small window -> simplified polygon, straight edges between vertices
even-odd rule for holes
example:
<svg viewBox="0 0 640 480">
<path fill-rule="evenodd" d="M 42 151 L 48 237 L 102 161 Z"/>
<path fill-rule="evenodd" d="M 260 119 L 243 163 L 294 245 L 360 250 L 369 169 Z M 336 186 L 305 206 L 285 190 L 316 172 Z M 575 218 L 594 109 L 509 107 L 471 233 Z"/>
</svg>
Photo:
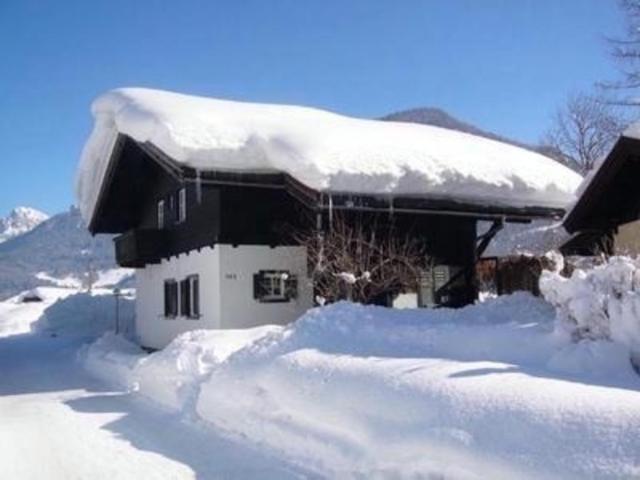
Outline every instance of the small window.
<svg viewBox="0 0 640 480">
<path fill-rule="evenodd" d="M 191 275 L 180 282 L 180 307 L 181 315 L 188 318 L 200 318 L 199 293 L 199 279 L 198 275 Z"/>
<path fill-rule="evenodd" d="M 297 279 L 295 275 L 291 275 L 288 271 L 261 271 L 254 275 L 254 298 L 263 303 L 289 302 L 297 297 Z"/>
<path fill-rule="evenodd" d="M 164 229 L 165 223 L 165 202 L 164 200 L 160 200 L 157 204 L 157 221 L 158 229 Z"/>
<path fill-rule="evenodd" d="M 178 211 L 177 222 L 180 223 L 185 221 L 187 212 L 186 195 L 186 188 L 183 187 L 179 190 L 178 195 Z"/>
<path fill-rule="evenodd" d="M 172 279 L 164 281 L 164 316 L 168 318 L 173 318 L 177 316 L 178 310 L 178 285 L 176 281 Z"/>
</svg>

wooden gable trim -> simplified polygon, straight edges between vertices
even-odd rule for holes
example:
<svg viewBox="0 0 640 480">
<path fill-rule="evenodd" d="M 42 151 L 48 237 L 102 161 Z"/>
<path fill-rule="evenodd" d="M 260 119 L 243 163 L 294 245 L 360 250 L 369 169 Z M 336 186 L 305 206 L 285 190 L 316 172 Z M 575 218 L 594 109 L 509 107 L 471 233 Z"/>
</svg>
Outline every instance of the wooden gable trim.
<svg viewBox="0 0 640 480">
<path fill-rule="evenodd" d="M 105 175 L 100 187 L 93 213 L 88 225 L 88 229 L 91 234 L 95 234 L 96 230 L 95 225 L 97 217 L 98 219 L 104 208 L 106 193 L 113 179 L 116 170 L 116 166 L 119 162 L 126 138 L 125 136 L 118 134 L 116 138 L 110 154 Z"/>
<path fill-rule="evenodd" d="M 603 197 L 610 185 L 626 162 L 632 153 L 640 154 L 640 140 L 629 137 L 621 136 L 593 176 L 573 207 L 569 212 L 563 222 L 563 225 L 569 233 L 573 233 L 584 230 L 589 230 L 593 227 L 587 224 L 589 214 L 597 203 L 603 201 Z"/>
</svg>

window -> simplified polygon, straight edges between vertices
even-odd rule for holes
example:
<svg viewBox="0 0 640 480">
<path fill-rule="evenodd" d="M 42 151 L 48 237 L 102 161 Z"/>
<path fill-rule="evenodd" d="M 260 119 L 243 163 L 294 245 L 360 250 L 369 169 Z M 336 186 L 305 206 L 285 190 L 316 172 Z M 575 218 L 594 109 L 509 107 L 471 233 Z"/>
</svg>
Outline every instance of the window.
<svg viewBox="0 0 640 480">
<path fill-rule="evenodd" d="M 272 270 L 268 271 L 261 271 L 254 275 L 254 298 L 263 303 L 288 302 L 297 297 L 297 279 L 295 275 L 291 275 L 288 271 L 279 271 Z"/>
<path fill-rule="evenodd" d="M 172 279 L 164 281 L 164 316 L 168 318 L 173 318 L 177 316 L 178 310 L 178 285 L 176 281 Z"/>
<path fill-rule="evenodd" d="M 164 229 L 165 223 L 165 204 L 164 200 L 160 200 L 157 204 L 157 221 L 158 229 Z"/>
<path fill-rule="evenodd" d="M 180 310 L 182 316 L 190 318 L 200 318 L 199 293 L 199 275 L 190 275 L 180 282 Z"/>
<path fill-rule="evenodd" d="M 186 200 L 186 188 L 184 187 L 178 191 L 178 211 L 177 222 L 180 223 L 186 220 L 187 207 Z"/>
</svg>

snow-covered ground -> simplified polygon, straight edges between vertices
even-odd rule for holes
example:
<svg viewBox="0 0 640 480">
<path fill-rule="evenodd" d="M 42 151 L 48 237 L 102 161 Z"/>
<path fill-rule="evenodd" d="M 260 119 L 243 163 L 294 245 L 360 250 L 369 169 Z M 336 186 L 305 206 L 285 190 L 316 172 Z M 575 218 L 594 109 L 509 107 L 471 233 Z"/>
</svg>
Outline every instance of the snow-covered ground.
<svg viewBox="0 0 640 480">
<path fill-rule="evenodd" d="M 122 389 L 108 387 L 88 374 L 77 360 L 77 355 L 87 337 L 61 333 L 53 337 L 46 333 L 16 334 L 19 330 L 26 331 L 60 298 L 62 305 L 73 296 L 69 289 L 58 289 L 59 296 L 50 288 L 44 303 L 0 302 L 0 349 L 0 478 L 16 480 L 124 479 L 206 479 L 229 478 L 269 479 L 314 478 L 312 474 L 253 448 L 247 441 L 238 441 L 207 430 L 152 406 Z M 62 318 L 63 309 L 59 307 L 53 318 Z M 89 303 L 83 294 L 79 294 L 80 302 Z"/>
<path fill-rule="evenodd" d="M 459 310 L 393 310 L 342 303 L 311 311 L 291 326 L 241 331 L 193 332 L 180 337 L 161 352 L 147 356 L 122 339 L 107 335 L 83 352 L 84 362 L 92 371 L 183 417 L 197 419 L 208 427 L 251 442 L 259 448 L 330 478 L 626 478 L 640 476 L 640 379 L 630 365 L 628 347 L 608 341 L 573 343 L 555 328 L 555 312 L 550 305 L 527 294 L 517 294 Z"/>
<path fill-rule="evenodd" d="M 558 325 L 554 306 L 527 294 L 487 299 L 484 303 L 457 310 L 393 310 L 342 303 L 312 310 L 289 327 L 269 326 L 245 330 L 193 331 L 179 337 L 163 350 L 149 355 L 123 337 L 108 333 L 88 345 L 81 340 L 96 329 L 79 329 L 78 304 L 108 306 L 79 293 L 54 303 L 54 291 L 42 305 L 14 303 L 9 310 L 0 310 L 0 332 L 20 318 L 37 328 L 39 333 L 0 337 L 0 463 L 8 478 L 330 478 L 554 479 L 589 478 L 639 478 L 640 470 L 640 378 L 631 367 L 629 343 L 603 340 L 574 343 Z M 59 325 L 68 317 L 73 328 L 42 329 L 42 325 Z"/>
</svg>

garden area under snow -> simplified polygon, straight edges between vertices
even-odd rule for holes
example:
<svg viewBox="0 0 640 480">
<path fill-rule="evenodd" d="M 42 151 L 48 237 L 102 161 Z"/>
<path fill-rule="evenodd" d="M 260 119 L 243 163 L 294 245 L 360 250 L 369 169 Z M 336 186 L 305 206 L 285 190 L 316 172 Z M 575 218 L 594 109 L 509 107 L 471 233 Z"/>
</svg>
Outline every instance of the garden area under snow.
<svg viewBox="0 0 640 480">
<path fill-rule="evenodd" d="M 576 270 L 569 279 L 551 271 L 544 274 L 541 287 L 548 301 L 523 293 L 495 298 L 462 309 L 398 310 L 343 302 L 311 310 L 290 326 L 267 326 L 244 330 L 193 331 L 180 336 L 164 349 L 149 355 L 124 336 L 108 332 L 77 350 L 75 364 L 101 383 L 140 404 L 145 412 L 159 412 L 182 425 L 180 443 L 188 445 L 191 428 L 195 437 L 210 432 L 285 466 L 294 478 L 450 478 L 454 479 L 519 478 L 634 478 L 640 475 L 640 377 L 633 367 L 640 344 L 640 261 L 614 257 L 608 264 L 588 270 Z M 59 296 L 57 301 L 23 304 L 16 298 L 0 305 L 0 331 L 20 311 L 42 338 L 55 334 L 59 343 L 72 336 L 74 330 L 95 338 L 96 330 L 81 328 L 79 318 L 102 318 L 81 313 L 80 305 L 108 312 L 114 305 L 96 293 Z M 197 460 L 174 455 L 164 447 L 164 455 L 198 463 L 210 455 L 206 441 Z M 135 431 L 133 446 L 146 445 L 145 427 Z M 123 429 L 118 436 L 130 439 L 131 431 Z M 242 478 L 261 478 L 256 470 Z M 157 470 L 154 478 L 169 478 Z"/>
</svg>

